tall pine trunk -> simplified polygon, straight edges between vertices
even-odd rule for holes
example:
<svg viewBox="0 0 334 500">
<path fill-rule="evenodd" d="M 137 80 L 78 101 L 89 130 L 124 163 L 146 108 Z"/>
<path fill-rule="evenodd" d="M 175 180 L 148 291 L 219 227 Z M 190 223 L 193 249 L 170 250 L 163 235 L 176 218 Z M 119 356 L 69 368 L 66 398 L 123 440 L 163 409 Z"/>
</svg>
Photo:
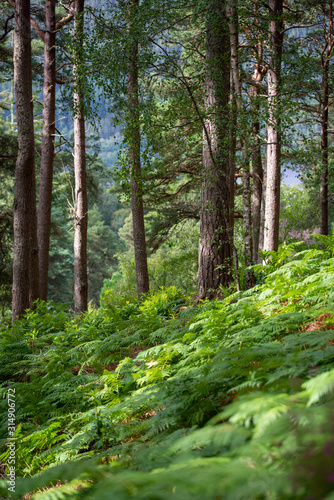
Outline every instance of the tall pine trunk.
<svg viewBox="0 0 334 500">
<path fill-rule="evenodd" d="M 324 235 L 328 235 L 328 117 L 329 95 L 328 65 L 326 65 L 324 69 L 323 80 L 323 109 L 321 117 L 321 153 L 322 159 L 321 168 L 320 191 L 320 233 Z"/>
<path fill-rule="evenodd" d="M 75 226 L 74 239 L 74 307 L 76 313 L 87 311 L 88 303 L 87 249 L 88 204 L 87 196 L 86 175 L 85 127 L 83 88 L 81 74 L 83 63 L 82 52 L 84 0 L 75 0 L 75 15 L 74 28 L 75 50 L 75 63 L 73 67 L 74 81 L 74 163 L 75 185 L 75 218 L 74 222 Z"/>
<path fill-rule="evenodd" d="M 138 0 L 130 0 L 129 5 L 129 52 L 128 75 L 127 93 L 128 103 L 128 118 L 127 131 L 129 152 L 131 195 L 133 226 L 133 234 L 135 257 L 138 298 L 149 291 L 149 280 L 145 232 L 143 198 L 143 191 L 140 152 L 141 139 L 140 138 L 139 103 L 138 70 L 138 40 L 135 31 L 135 24 L 133 21 L 139 2 Z"/>
<path fill-rule="evenodd" d="M 230 192 L 230 205 L 229 209 L 230 213 L 230 217 L 229 221 L 230 227 L 230 240 L 232 243 L 234 272 L 237 290 L 240 291 L 240 281 L 238 259 L 237 250 L 234 241 L 234 220 L 235 198 L 235 184 L 236 162 L 237 134 L 237 108 L 235 96 L 231 91 L 230 94 L 230 128 L 229 151 Z M 233 88 L 233 77 L 231 72 L 230 77 L 230 88 Z"/>
<path fill-rule="evenodd" d="M 203 176 L 201 193 L 200 237 L 199 252 L 199 297 L 215 297 L 219 292 L 220 286 L 229 286 L 233 280 L 232 268 L 233 243 L 230 228 L 230 191 L 231 177 L 229 157 L 229 111 L 230 75 L 230 48 L 229 31 L 226 17 L 224 0 L 212 0 L 207 9 L 206 34 L 206 61 L 205 102 L 206 116 L 203 134 Z"/>
<path fill-rule="evenodd" d="M 251 108 L 252 114 L 255 118 L 252 124 L 252 136 L 251 157 L 253 173 L 253 202 L 252 206 L 253 222 L 253 258 L 255 263 L 259 263 L 259 250 L 261 226 L 263 222 L 261 219 L 261 210 L 263 190 L 263 170 L 261 152 L 260 127 L 259 114 L 260 105 L 258 100 L 259 96 L 259 89 L 255 86 L 251 86 L 249 91 L 251 102 Z M 256 66 L 253 76 L 253 80 L 258 83 L 261 83 L 264 74 L 264 70 L 262 66 L 262 59 L 263 45 L 261 41 L 259 41 L 256 50 Z"/>
<path fill-rule="evenodd" d="M 232 81 L 236 98 L 237 108 L 239 112 L 242 129 L 242 155 L 243 199 L 244 242 L 244 248 L 246 268 L 253 265 L 252 220 L 251 205 L 251 194 L 250 175 L 249 156 L 247 144 L 247 128 L 244 123 L 245 121 L 244 116 L 246 112 L 242 100 L 242 93 L 239 69 L 238 54 L 239 41 L 238 40 L 238 20 L 237 5 L 235 1 L 227 0 L 227 12 L 230 36 Z M 246 289 L 252 288 L 255 284 L 255 280 L 253 272 L 247 269 L 245 279 L 246 285 Z"/>
<path fill-rule="evenodd" d="M 266 197 L 267 175 L 267 149 L 266 147 L 263 165 L 263 174 L 262 195 L 260 213 L 260 221 L 261 219 L 259 238 L 259 250 L 263 251 L 264 247 L 264 243 L 265 221 L 265 215 Z M 266 130 L 266 143 L 267 141 L 267 132 Z M 258 257 L 258 264 L 260 260 L 260 257 Z"/>
<path fill-rule="evenodd" d="M 278 251 L 279 226 L 280 190 L 280 166 L 281 156 L 280 109 L 279 97 L 280 91 L 281 67 L 283 32 L 283 0 L 269 0 L 269 9 L 268 66 L 268 110 L 267 139 L 267 177 L 264 234 L 264 250 L 269 251 Z"/>
<path fill-rule="evenodd" d="M 245 274 L 245 283 L 246 289 L 252 288 L 255 284 L 255 277 L 253 272 L 247 268 L 254 264 L 253 257 L 253 236 L 252 217 L 251 196 L 250 173 L 250 168 L 248 160 L 248 153 L 247 148 L 243 144 L 243 210 L 244 232 L 244 241 L 245 263 L 246 269 Z"/>
<path fill-rule="evenodd" d="M 323 21 L 323 25 L 324 45 L 321 53 L 322 79 L 322 93 L 321 112 L 319 111 L 319 117 L 321 125 L 321 163 L 320 186 L 320 233 L 327 236 L 329 231 L 328 211 L 329 207 L 328 192 L 329 168 L 328 161 L 328 122 L 329 114 L 330 98 L 331 85 L 329 72 L 330 68 L 330 64 L 334 47 L 334 29 L 333 6 L 333 0 L 327 2 L 323 2 L 321 6 Z"/>
<path fill-rule="evenodd" d="M 31 199 L 30 238 L 30 272 L 29 295 L 29 307 L 32 308 L 34 307 L 34 303 L 40 296 L 39 268 L 38 240 L 37 229 L 37 218 L 36 195 L 36 185 L 35 166 L 32 181 Z"/>
<path fill-rule="evenodd" d="M 46 28 L 44 42 L 44 73 L 43 96 L 43 119 L 42 142 L 41 163 L 39 197 L 38 220 L 39 273 L 40 281 L 40 298 L 46 301 L 47 299 L 49 256 L 50 234 L 52 194 L 52 186 L 54 155 L 55 112 L 56 61 L 55 36 L 56 21 L 55 23 L 55 10 L 56 0 L 46 0 Z"/>
<path fill-rule="evenodd" d="M 261 218 L 261 209 L 263 186 L 263 172 L 261 152 L 261 144 L 259 135 L 260 133 L 260 122 L 256 119 L 252 125 L 252 149 L 251 156 L 253 172 L 253 202 L 252 206 L 253 222 L 253 257 L 255 263 L 259 263 L 259 254 L 260 234 L 262 221 Z M 259 104 L 256 102 L 258 94 L 258 89 L 255 87 L 251 87 L 250 92 L 252 103 L 252 111 L 254 114 L 258 114 L 259 108 Z"/>
<path fill-rule="evenodd" d="M 37 240 L 36 229 L 36 203 L 35 180 L 34 133 L 32 94 L 31 51 L 30 20 L 30 0 L 16 0 L 15 9 L 14 65 L 14 86 L 18 136 L 18 154 L 15 173 L 14 212 L 13 286 L 12 305 L 12 317 L 13 321 L 23 315 L 25 309 L 29 308 L 38 295 L 38 265 L 38 253 L 35 245 Z"/>
</svg>

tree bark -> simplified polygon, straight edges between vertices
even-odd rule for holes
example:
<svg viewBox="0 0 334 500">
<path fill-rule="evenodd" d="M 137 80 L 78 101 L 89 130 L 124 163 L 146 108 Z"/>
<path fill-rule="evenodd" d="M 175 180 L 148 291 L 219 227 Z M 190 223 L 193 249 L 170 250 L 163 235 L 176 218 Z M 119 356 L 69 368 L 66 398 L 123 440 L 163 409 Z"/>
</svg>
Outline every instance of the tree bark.
<svg viewBox="0 0 334 500">
<path fill-rule="evenodd" d="M 263 170 L 261 153 L 260 128 L 260 123 L 258 117 L 253 121 L 252 128 L 252 145 L 251 156 L 253 172 L 253 202 L 252 206 L 253 222 L 253 258 L 255 263 L 259 263 L 259 251 L 261 224 L 261 209 L 263 186 Z M 260 40 L 256 52 L 256 65 L 253 78 L 257 83 L 261 83 L 264 73 L 262 66 L 262 43 Z M 250 97 L 251 101 L 252 115 L 257 117 L 259 114 L 259 101 L 258 103 L 259 88 L 255 86 L 250 86 Z"/>
<path fill-rule="evenodd" d="M 238 57 L 238 48 L 239 44 L 238 37 L 238 19 L 237 6 L 234 0 L 228 0 L 227 5 L 227 12 L 230 35 L 231 59 L 231 67 L 233 78 L 233 84 L 236 97 L 237 107 L 241 118 L 242 136 L 242 160 L 241 158 L 243 177 L 243 210 L 244 232 L 244 247 L 246 268 L 253 265 L 252 221 L 251 204 L 250 167 L 249 169 L 249 157 L 247 145 L 247 128 L 245 124 L 245 115 L 246 111 L 242 101 L 242 93 Z M 255 284 L 255 278 L 253 272 L 247 269 L 245 279 L 246 289 L 252 288 Z"/>
<path fill-rule="evenodd" d="M 230 183 L 230 222 L 229 220 L 230 228 L 230 233 L 232 241 L 234 241 L 234 220 L 235 198 L 235 184 L 236 162 L 237 136 L 237 108 L 235 96 L 231 91 L 230 96 L 230 128 L 229 151 L 229 161 Z M 230 79 L 230 88 L 233 88 L 233 77 L 231 72 Z"/>
<path fill-rule="evenodd" d="M 327 236 L 329 232 L 328 221 L 328 180 L 329 175 L 328 154 L 328 129 L 329 107 L 331 105 L 329 97 L 330 92 L 329 69 L 334 47 L 334 30 L 333 7 L 333 1 L 329 0 L 328 2 L 324 2 L 321 6 L 323 22 L 324 45 L 321 54 L 321 65 L 323 73 L 322 84 L 322 92 L 321 113 L 319 109 L 321 128 L 321 164 L 320 187 L 320 233 Z"/>
<path fill-rule="evenodd" d="M 259 244 L 259 250 L 263 251 L 264 247 L 264 242 L 265 220 L 265 215 L 266 197 L 267 175 L 267 152 L 265 151 L 263 174 L 262 195 L 261 205 L 260 212 L 260 218 L 261 224 L 260 222 Z M 267 138 L 268 138 L 267 132 L 266 134 L 266 143 L 268 142 Z M 260 256 L 259 259 L 260 261 Z"/>
<path fill-rule="evenodd" d="M 323 81 L 323 102 L 321 120 L 321 154 L 322 160 L 320 186 L 320 233 L 324 235 L 328 235 L 328 163 L 328 119 L 329 97 L 328 63 L 324 66 Z"/>
<path fill-rule="evenodd" d="M 42 142 L 41 163 L 39 197 L 38 220 L 39 273 L 40 277 L 40 298 L 47 301 L 49 254 L 51 214 L 54 153 L 55 113 L 56 62 L 56 56 L 55 41 L 56 37 L 55 30 L 56 26 L 55 11 L 56 0 L 46 0 L 46 30 L 44 38 L 44 73 L 43 96 L 43 119 Z"/>
<path fill-rule="evenodd" d="M 75 185 L 75 218 L 74 223 L 75 227 L 74 238 L 74 308 L 77 313 L 87 311 L 88 303 L 87 249 L 88 204 L 87 196 L 86 177 L 85 125 L 83 90 L 81 75 L 83 61 L 81 49 L 83 36 L 83 22 L 84 0 L 75 0 L 75 18 L 74 27 L 75 49 L 75 63 L 73 67 L 74 83 L 74 163 Z"/>
<path fill-rule="evenodd" d="M 139 107 L 138 64 L 138 50 L 139 44 L 135 33 L 133 29 L 134 24 L 133 17 L 139 4 L 139 0 L 130 0 L 129 5 L 129 58 L 127 90 L 128 106 L 128 120 L 127 129 L 129 153 L 130 173 L 133 232 L 136 272 L 138 298 L 149 291 L 149 278 L 148 269 L 144 218 L 143 195 L 142 174 L 141 170 L 140 147 L 141 143 L 140 134 Z"/>
<path fill-rule="evenodd" d="M 253 122 L 252 131 L 252 149 L 251 156 L 253 172 L 253 202 L 252 206 L 253 222 L 253 257 L 255 263 L 259 263 L 259 249 L 261 225 L 261 208 L 263 185 L 263 171 L 261 153 L 261 144 L 259 136 L 260 132 L 260 122 L 257 120 Z M 255 101 L 258 94 L 258 89 L 252 86 L 251 91 L 251 95 Z M 255 102 L 252 106 L 253 109 L 257 114 L 259 105 Z"/>
<path fill-rule="evenodd" d="M 30 19 L 30 0 L 17 0 L 15 6 L 14 68 L 14 86 L 18 136 L 18 154 L 15 173 L 14 212 L 13 285 L 12 306 L 12 317 L 13 321 L 22 316 L 25 310 L 31 305 L 31 301 L 36 299 L 35 276 L 38 270 L 35 266 L 38 255 L 36 249 L 33 245 L 37 238 L 35 233 L 36 227 L 36 203 L 35 180 L 34 133 L 32 94 L 31 52 Z M 33 259 L 35 251 L 37 255 Z"/>
<path fill-rule="evenodd" d="M 280 164 L 281 156 L 280 109 L 279 95 L 280 93 L 281 67 L 283 32 L 283 0 L 269 0 L 269 32 L 268 41 L 269 45 L 268 50 L 268 115 L 269 113 L 267 128 L 268 137 L 267 142 L 267 178 L 264 235 L 264 250 L 269 251 L 278 251 L 279 225 L 280 191 Z"/>
<path fill-rule="evenodd" d="M 205 104 L 206 113 L 205 126 L 203 132 L 203 176 L 201 194 L 200 238 L 199 251 L 199 297 L 213 297 L 218 295 L 220 286 L 229 286 L 233 280 L 232 265 L 233 243 L 230 231 L 230 189 L 229 136 L 229 111 L 228 107 L 230 88 L 230 48 L 229 31 L 226 17 L 224 0 L 212 0 L 209 5 L 207 11 L 206 44 L 207 42 L 206 55 Z"/>
<path fill-rule="evenodd" d="M 34 170 L 32 181 L 31 198 L 31 219 L 30 226 L 31 224 L 30 233 L 30 273 L 29 296 L 29 307 L 32 309 L 34 306 L 34 301 L 40 298 L 39 273 L 39 259 L 38 246 L 37 223 L 36 191 L 36 186 L 35 165 Z"/>
<path fill-rule="evenodd" d="M 246 268 L 254 264 L 253 257 L 253 239 L 251 205 L 251 197 L 250 174 L 250 169 L 248 160 L 248 154 L 245 145 L 243 145 L 243 210 L 244 232 L 244 240 L 245 262 L 246 269 L 245 274 L 245 285 L 246 289 L 252 288 L 255 284 L 255 277 L 253 271 Z"/>
</svg>

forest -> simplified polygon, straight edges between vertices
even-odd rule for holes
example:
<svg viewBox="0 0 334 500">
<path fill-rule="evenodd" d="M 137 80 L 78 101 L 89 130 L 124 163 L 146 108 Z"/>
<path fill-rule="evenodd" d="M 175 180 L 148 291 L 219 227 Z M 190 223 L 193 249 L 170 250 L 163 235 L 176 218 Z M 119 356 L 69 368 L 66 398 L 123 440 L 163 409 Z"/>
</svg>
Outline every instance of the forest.
<svg viewBox="0 0 334 500">
<path fill-rule="evenodd" d="M 89 500 L 334 500 L 334 125 L 334 2 L 330 0 L 0 0 L 0 499 Z"/>
</svg>

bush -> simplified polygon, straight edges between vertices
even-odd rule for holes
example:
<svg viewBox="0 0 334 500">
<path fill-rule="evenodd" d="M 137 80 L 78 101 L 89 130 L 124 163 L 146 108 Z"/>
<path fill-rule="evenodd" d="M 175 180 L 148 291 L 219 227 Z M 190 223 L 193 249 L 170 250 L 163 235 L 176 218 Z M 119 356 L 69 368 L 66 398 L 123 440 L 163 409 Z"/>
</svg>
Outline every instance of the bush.
<svg viewBox="0 0 334 500">
<path fill-rule="evenodd" d="M 178 308 L 186 303 L 186 299 L 183 292 L 175 286 L 171 286 L 167 288 L 163 288 L 157 292 L 148 294 L 142 304 L 139 308 L 144 315 L 149 316 L 171 317 L 172 315 Z"/>
<path fill-rule="evenodd" d="M 100 297 L 101 308 L 106 316 L 111 317 L 115 317 L 115 319 L 121 318 L 126 320 L 130 318 L 131 315 L 135 314 L 139 314 L 138 304 L 138 300 L 131 295 L 126 296 L 118 293 L 112 288 L 105 288 L 106 284 L 101 292 L 101 299 Z"/>
</svg>

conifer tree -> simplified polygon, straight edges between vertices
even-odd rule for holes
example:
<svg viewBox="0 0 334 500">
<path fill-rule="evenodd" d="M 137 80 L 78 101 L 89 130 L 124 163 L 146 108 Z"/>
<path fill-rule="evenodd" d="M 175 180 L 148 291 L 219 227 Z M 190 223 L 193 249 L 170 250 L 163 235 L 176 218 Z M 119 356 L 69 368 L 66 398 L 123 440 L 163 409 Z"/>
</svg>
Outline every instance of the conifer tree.
<svg viewBox="0 0 334 500">
<path fill-rule="evenodd" d="M 25 310 L 30 307 L 39 294 L 37 233 L 35 173 L 34 129 L 32 91 L 31 48 L 30 21 L 30 0 L 16 0 L 15 5 L 14 69 L 14 84 L 17 124 L 18 138 L 18 154 L 15 171 L 14 220 L 14 242 L 12 316 L 13 322 L 17 318 L 22 316 Z"/>
<path fill-rule="evenodd" d="M 265 211 L 264 244 L 264 250 L 278 251 L 280 193 L 281 171 L 280 167 L 281 157 L 281 133 L 280 128 L 281 124 L 280 113 L 280 98 L 282 47 L 283 41 L 283 0 L 269 0 L 269 20 L 268 43 L 268 104 L 269 112 L 267 128 L 267 151 L 266 155 L 267 165 L 267 177 Z"/>
<path fill-rule="evenodd" d="M 140 149 L 141 144 L 140 137 L 139 105 L 138 61 L 138 37 L 134 21 L 137 8 L 140 0 L 129 0 L 128 10 L 129 40 L 128 63 L 127 102 L 128 111 L 127 128 L 130 170 L 131 197 L 134 247 L 136 268 L 137 286 L 138 298 L 149 291 L 149 278 L 148 271 L 144 217 L 143 198 L 143 183 L 141 170 Z"/>
<path fill-rule="evenodd" d="M 68 7 L 68 14 L 56 23 L 56 0 L 46 0 L 45 9 L 45 31 L 41 28 L 33 16 L 31 18 L 31 23 L 44 45 L 44 60 L 43 65 L 44 69 L 43 90 L 43 119 L 42 142 L 40 175 L 38 217 L 38 227 L 37 231 L 38 237 L 39 259 L 40 299 L 47 300 L 50 235 L 51 215 L 53 169 L 54 157 L 54 142 L 56 111 L 56 32 L 60 29 L 73 18 L 73 11 Z"/>
<path fill-rule="evenodd" d="M 232 241 L 230 227 L 230 187 L 229 136 L 229 113 L 230 71 L 230 45 L 229 32 L 225 10 L 226 5 L 224 0 L 211 0 L 206 11 L 205 101 L 206 118 L 203 133 L 203 176 L 201 192 L 201 199 L 202 203 L 200 225 L 199 266 L 199 297 L 217 296 L 220 286 L 227 286 L 233 281 L 232 268 Z"/>
<path fill-rule="evenodd" d="M 83 16 L 84 10 L 84 0 L 75 0 L 74 44 L 74 55 L 75 61 L 73 66 L 74 86 L 74 159 L 75 193 L 74 234 L 74 307 L 76 312 L 83 312 L 87 310 L 88 302 L 87 250 L 88 207 L 87 192 L 86 164 L 85 127 L 84 104 L 82 75 L 83 69 L 83 62 L 82 47 L 84 20 Z"/>
</svg>

